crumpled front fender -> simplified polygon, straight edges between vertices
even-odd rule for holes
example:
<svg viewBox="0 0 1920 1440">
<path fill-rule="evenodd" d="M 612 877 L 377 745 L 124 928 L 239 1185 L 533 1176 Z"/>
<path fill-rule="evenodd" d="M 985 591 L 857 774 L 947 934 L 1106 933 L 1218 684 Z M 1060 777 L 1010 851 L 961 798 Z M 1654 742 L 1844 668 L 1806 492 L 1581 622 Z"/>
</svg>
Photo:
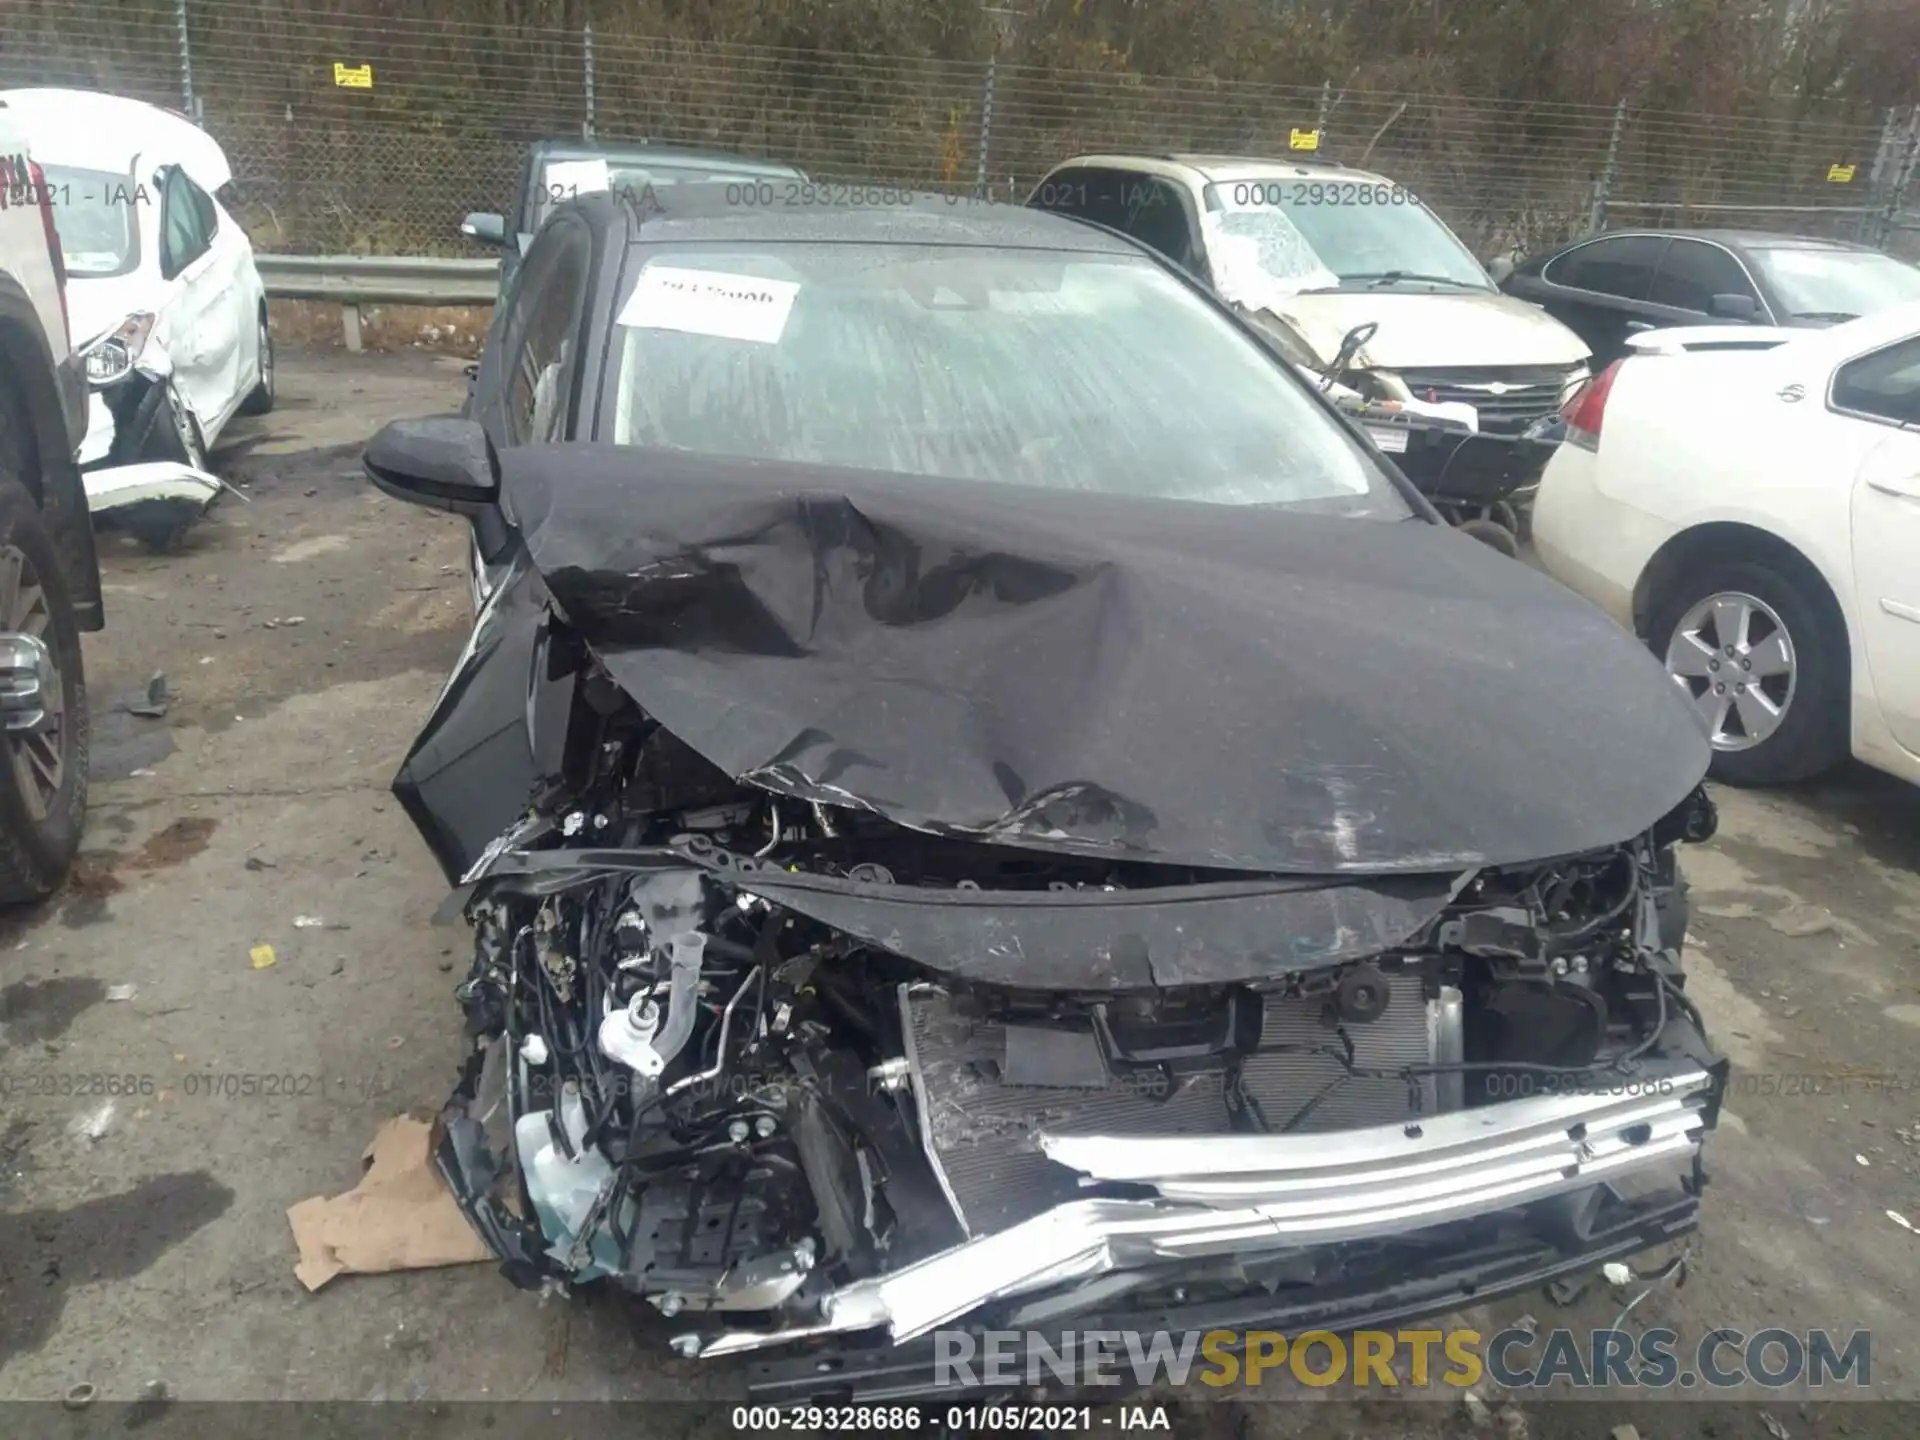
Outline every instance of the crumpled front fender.
<svg viewBox="0 0 1920 1440">
<path fill-rule="evenodd" d="M 151 459 L 180 458 L 177 449 L 164 441 L 155 449 L 156 432 L 169 433 L 174 429 L 165 394 L 174 395 L 204 436 L 206 426 L 189 396 L 175 384 L 173 363 L 163 344 L 150 338 L 128 374 L 108 385 L 91 388 L 88 401 L 88 428 L 77 455 L 77 463 L 85 470 L 135 464 Z"/>
<path fill-rule="evenodd" d="M 170 379 L 174 372 L 174 365 L 163 344 L 155 337 L 149 337 L 133 367 L 135 371 L 151 380 L 158 381 Z"/>
</svg>

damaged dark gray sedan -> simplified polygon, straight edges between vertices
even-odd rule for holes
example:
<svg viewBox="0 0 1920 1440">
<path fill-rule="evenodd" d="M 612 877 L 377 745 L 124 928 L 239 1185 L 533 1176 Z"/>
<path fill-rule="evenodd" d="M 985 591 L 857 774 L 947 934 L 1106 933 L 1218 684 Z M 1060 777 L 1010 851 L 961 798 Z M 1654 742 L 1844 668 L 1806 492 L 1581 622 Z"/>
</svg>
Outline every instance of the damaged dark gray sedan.
<svg viewBox="0 0 1920 1440">
<path fill-rule="evenodd" d="M 366 467 L 387 493 L 472 517 L 484 600 L 471 639 L 394 787 L 447 873 L 476 943 L 459 995 L 473 1054 L 444 1115 L 437 1158 L 463 1206 L 518 1283 L 611 1281 L 676 1318 L 675 1349 L 697 1357 L 757 1352 L 747 1383 L 765 1398 L 900 1396 L 933 1386 L 936 1329 L 1333 1329 L 1434 1315 L 1658 1246 L 1693 1229 L 1726 1071 L 1684 990 L 1677 846 L 1712 834 L 1705 736 L 1656 663 L 1586 603 L 1455 532 L 1259 338 L 1191 281 L 1121 236 L 1039 212 L 925 200 L 887 209 L 749 207 L 715 193 L 668 211 L 605 197 L 565 207 L 540 232 L 492 336 L 469 419 L 401 422 L 375 438 Z"/>
</svg>

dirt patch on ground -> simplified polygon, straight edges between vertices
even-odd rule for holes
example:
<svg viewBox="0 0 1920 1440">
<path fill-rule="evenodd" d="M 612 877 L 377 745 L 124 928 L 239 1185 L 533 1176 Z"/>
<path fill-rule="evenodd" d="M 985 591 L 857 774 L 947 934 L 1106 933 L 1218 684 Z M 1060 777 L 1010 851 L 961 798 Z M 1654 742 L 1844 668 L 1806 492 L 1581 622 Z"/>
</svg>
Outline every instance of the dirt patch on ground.
<svg viewBox="0 0 1920 1440">
<path fill-rule="evenodd" d="M 10 1044 L 53 1041 L 63 1036 L 79 1015 L 105 999 L 106 989 L 102 981 L 83 976 L 41 980 L 30 977 L 0 988 L 0 1032 Z"/>
<path fill-rule="evenodd" d="M 204 851 L 219 822 L 209 817 L 183 817 L 172 822 L 147 840 L 140 848 L 130 854 L 124 863 L 128 868 L 147 871 L 178 865 Z"/>
<path fill-rule="evenodd" d="M 234 1192 L 203 1171 L 156 1175 L 123 1192 L 91 1198 L 70 1206 L 12 1213 L 0 1231 L 0 1285 L 12 1298 L 0 1311 L 0 1364 L 17 1354 L 37 1352 L 54 1331 L 71 1286 L 128 1280 L 139 1275 L 174 1245 L 224 1214 L 233 1202 Z"/>
<path fill-rule="evenodd" d="M 478 355 L 492 314 L 492 306 L 425 306 L 375 305 L 360 307 L 362 344 L 369 351 L 419 349 L 473 357 Z M 345 349 L 340 304 L 326 301 L 274 300 L 269 302 L 269 325 L 276 342 L 313 349 L 338 351 Z"/>
<path fill-rule="evenodd" d="M 96 923 L 108 917 L 107 900 L 125 887 L 116 872 L 120 857 L 116 852 L 83 850 L 76 857 L 69 871 L 68 880 L 61 894 L 60 920 L 67 928 L 77 928 Z"/>
</svg>

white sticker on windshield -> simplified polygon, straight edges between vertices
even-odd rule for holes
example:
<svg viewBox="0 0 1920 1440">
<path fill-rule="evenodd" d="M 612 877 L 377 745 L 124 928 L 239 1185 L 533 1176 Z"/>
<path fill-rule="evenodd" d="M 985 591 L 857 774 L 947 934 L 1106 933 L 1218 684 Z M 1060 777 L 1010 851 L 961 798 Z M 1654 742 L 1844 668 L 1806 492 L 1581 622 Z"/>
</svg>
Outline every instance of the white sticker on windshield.
<svg viewBox="0 0 1920 1440">
<path fill-rule="evenodd" d="M 799 289 L 799 283 L 716 271 L 647 265 L 619 315 L 618 323 L 627 327 L 663 329 L 768 344 L 779 342 Z"/>
<path fill-rule="evenodd" d="M 548 197 L 556 202 L 591 194 L 607 192 L 611 187 L 609 165 L 604 157 L 581 160 L 553 161 L 546 166 L 544 177 Z"/>
</svg>

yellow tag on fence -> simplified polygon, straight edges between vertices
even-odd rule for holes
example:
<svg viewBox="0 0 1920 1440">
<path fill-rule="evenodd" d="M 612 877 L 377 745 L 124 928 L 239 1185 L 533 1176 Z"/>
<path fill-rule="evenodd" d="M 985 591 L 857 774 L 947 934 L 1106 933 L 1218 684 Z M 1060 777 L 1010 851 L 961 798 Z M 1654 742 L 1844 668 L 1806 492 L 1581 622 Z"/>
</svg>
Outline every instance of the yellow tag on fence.
<svg viewBox="0 0 1920 1440">
<path fill-rule="evenodd" d="M 371 65 L 366 63 L 356 67 L 349 66 L 341 62 L 334 62 L 333 67 L 334 82 L 338 87 L 368 89 L 373 88 L 373 77 Z"/>
<path fill-rule="evenodd" d="M 1830 166 L 1826 179 L 1831 183 L 1851 183 L 1854 178 L 1856 166 L 1852 164 L 1836 164 Z"/>
<path fill-rule="evenodd" d="M 1290 149 L 1297 151 L 1318 151 L 1321 133 L 1318 129 L 1304 130 L 1295 128 L 1290 130 Z"/>
</svg>

